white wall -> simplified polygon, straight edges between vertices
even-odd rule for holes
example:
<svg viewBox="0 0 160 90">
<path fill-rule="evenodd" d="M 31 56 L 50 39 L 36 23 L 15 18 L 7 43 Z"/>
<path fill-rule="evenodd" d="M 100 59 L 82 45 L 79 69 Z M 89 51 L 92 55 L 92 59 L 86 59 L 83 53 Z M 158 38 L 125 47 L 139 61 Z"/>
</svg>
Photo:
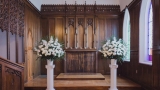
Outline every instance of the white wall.
<svg viewBox="0 0 160 90">
<path fill-rule="evenodd" d="M 32 2 L 33 5 L 39 10 L 41 9 L 42 0 L 28 0 Z M 45 1 L 45 0 L 44 0 Z M 47 0 L 46 0 L 47 1 Z"/>
<path fill-rule="evenodd" d="M 85 1 L 86 1 L 86 4 L 95 4 L 95 1 L 96 1 L 96 4 L 108 4 L 115 5 L 119 5 L 119 0 L 47 0 L 42 0 L 42 4 L 65 4 L 65 1 L 66 1 L 67 4 L 75 4 L 75 1 L 78 3 L 76 4 L 85 4 Z"/>
<path fill-rule="evenodd" d="M 0 57 L 7 59 L 7 32 L 5 31 L 1 32 L 1 28 L 0 31 Z"/>
<path fill-rule="evenodd" d="M 134 0 L 119 0 L 120 4 L 121 12 L 126 6 L 127 5 L 128 5 Z"/>
</svg>

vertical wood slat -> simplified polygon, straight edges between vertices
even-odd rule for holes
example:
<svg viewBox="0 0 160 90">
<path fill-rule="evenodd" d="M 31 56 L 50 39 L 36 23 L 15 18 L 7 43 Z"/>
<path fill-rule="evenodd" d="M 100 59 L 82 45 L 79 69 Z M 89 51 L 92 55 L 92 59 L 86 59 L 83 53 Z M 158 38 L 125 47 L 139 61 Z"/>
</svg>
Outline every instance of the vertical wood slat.
<svg viewBox="0 0 160 90">
<path fill-rule="evenodd" d="M 94 52 L 66 52 L 66 68 L 65 68 L 67 73 L 71 73 L 75 72 L 82 73 L 92 73 L 96 72 L 96 53 Z"/>
</svg>

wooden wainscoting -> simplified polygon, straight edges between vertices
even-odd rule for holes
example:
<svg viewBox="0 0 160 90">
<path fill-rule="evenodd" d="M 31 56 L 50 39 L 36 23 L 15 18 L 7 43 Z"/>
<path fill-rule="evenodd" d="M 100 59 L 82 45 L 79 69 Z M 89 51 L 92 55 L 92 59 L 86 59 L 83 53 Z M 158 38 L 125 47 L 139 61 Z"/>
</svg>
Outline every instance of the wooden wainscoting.
<svg viewBox="0 0 160 90">
<path fill-rule="evenodd" d="M 68 73 L 94 73 L 96 72 L 96 68 L 97 66 L 96 67 L 97 58 L 96 60 L 97 54 L 96 56 L 96 51 L 66 51 L 66 55 L 65 66 L 65 72 Z"/>
<path fill-rule="evenodd" d="M 0 90 L 24 90 L 24 67 L 15 63 L 11 62 L 8 60 L 4 59 L 0 57 Z"/>
</svg>

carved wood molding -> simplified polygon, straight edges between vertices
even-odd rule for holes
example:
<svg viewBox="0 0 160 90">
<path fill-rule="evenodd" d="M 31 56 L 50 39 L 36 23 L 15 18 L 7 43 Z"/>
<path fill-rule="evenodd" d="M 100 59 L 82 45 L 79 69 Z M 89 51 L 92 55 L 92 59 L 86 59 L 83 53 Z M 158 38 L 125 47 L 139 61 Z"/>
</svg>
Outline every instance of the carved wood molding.
<svg viewBox="0 0 160 90">
<path fill-rule="evenodd" d="M 14 6 L 17 6 L 18 2 L 17 4 L 17 0 L 10 0 L 9 4 L 10 4 L 9 12 L 10 14 L 10 21 L 9 19 L 10 23 L 10 31 L 12 34 L 16 34 L 17 32 L 17 12 L 16 14 L 17 10 L 17 7 Z"/>
<path fill-rule="evenodd" d="M 18 29 L 18 33 L 20 36 L 24 36 L 24 11 L 25 9 L 24 4 L 25 6 L 24 2 L 20 1 L 19 0 L 19 5 L 18 12 L 19 16 L 18 14 L 18 22 L 19 28 Z"/>
<path fill-rule="evenodd" d="M 18 34 L 19 36 L 23 36 L 24 34 L 24 11 L 25 5 L 23 1 L 21 0 L 0 0 L 0 28 L 3 32 L 4 30 L 12 33 L 13 34 Z"/>
<path fill-rule="evenodd" d="M 81 26 L 83 27 L 84 22 L 84 18 L 78 18 L 78 26 L 82 25 Z"/>
<path fill-rule="evenodd" d="M 19 77 L 21 77 L 21 72 L 8 67 L 5 67 L 5 72 L 6 72 L 10 74 L 14 74 Z"/>
<path fill-rule="evenodd" d="M 0 12 L 0 28 L 2 31 L 2 17 L 3 19 L 2 14 L 3 8 L 2 10 L 3 6 L 3 0 L 0 0 L 0 9 L 1 7 Z"/>
<path fill-rule="evenodd" d="M 68 21 L 68 26 L 70 26 L 70 25 L 74 27 L 74 18 L 69 18 Z"/>
<path fill-rule="evenodd" d="M 4 0 L 2 7 L 3 7 L 2 10 L 2 30 L 4 30 L 9 31 L 9 27 L 8 29 L 9 25 L 9 4 L 8 0 Z"/>
<path fill-rule="evenodd" d="M 89 26 L 93 26 L 93 18 L 88 18 L 87 21 L 87 25 Z"/>
<path fill-rule="evenodd" d="M 48 13 L 57 14 L 83 14 L 81 15 L 86 14 L 91 14 L 89 15 L 96 14 L 101 14 L 116 13 L 120 13 L 120 6 L 118 5 L 42 5 L 41 8 L 41 13 L 44 14 Z"/>
</svg>

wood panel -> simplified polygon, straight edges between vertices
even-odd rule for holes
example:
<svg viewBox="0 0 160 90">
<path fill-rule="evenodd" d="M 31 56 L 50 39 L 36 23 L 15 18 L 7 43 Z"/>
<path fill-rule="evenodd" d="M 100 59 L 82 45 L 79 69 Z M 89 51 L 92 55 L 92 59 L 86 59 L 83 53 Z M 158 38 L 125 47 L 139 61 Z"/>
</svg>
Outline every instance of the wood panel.
<svg viewBox="0 0 160 90">
<path fill-rule="evenodd" d="M 68 73 L 76 72 L 79 73 L 92 73 L 96 72 L 96 66 L 95 62 L 96 64 L 96 58 L 95 60 L 96 53 L 94 52 L 67 52 L 66 55 L 66 65 L 65 69 L 67 70 L 64 70 Z"/>
<path fill-rule="evenodd" d="M 76 47 L 84 48 L 84 30 L 82 26 L 79 26 L 78 29 L 78 46 Z"/>
<path fill-rule="evenodd" d="M 64 19 L 62 18 L 56 18 L 55 29 L 55 37 L 57 37 L 59 41 L 62 41 L 60 42 L 65 41 L 62 39 L 64 39 L 63 35 L 64 37 L 64 31 L 63 33 L 64 29 Z M 72 33 L 73 33 L 73 32 L 72 31 Z"/>
<path fill-rule="evenodd" d="M 24 80 L 27 81 L 31 80 L 35 77 L 39 75 L 41 71 L 40 68 L 41 70 L 40 63 L 41 63 L 39 59 L 37 59 L 37 55 L 35 54 L 38 54 L 34 52 L 33 49 L 37 44 L 38 46 L 38 44 L 41 39 L 41 33 L 45 33 L 44 34 L 47 32 L 42 32 L 41 30 L 40 23 L 41 25 L 40 20 L 41 20 L 40 15 L 37 11 L 35 13 L 35 9 L 31 9 L 33 8 L 28 5 L 29 2 L 25 2 L 25 29 L 24 40 L 20 41 L 24 43 L 22 48 L 25 48 L 23 49 L 22 49 L 24 53 L 25 57 L 23 61 L 25 61 L 24 65 L 25 67 L 25 71 Z M 46 25 L 46 24 L 47 23 L 43 24 Z"/>
<path fill-rule="evenodd" d="M 159 74 L 160 70 L 160 65 L 159 67 L 160 61 L 159 62 L 160 58 L 160 26 L 159 28 L 160 20 L 160 15 L 159 17 L 160 11 L 160 1 L 158 0 L 152 0 L 153 10 L 153 62 L 152 60 L 153 70 L 152 68 L 153 72 L 153 90 L 159 90 L 160 88 L 160 80 L 159 82 L 160 76 L 160 72 Z"/>
<path fill-rule="evenodd" d="M 98 40 L 98 49 L 101 49 L 102 43 L 105 39 L 105 34 L 106 36 L 105 31 L 105 22 L 104 18 L 99 18 L 98 21 L 99 28 L 97 32 L 98 32 L 98 37 L 99 35 Z M 109 31 L 109 30 L 108 29 L 108 31 Z"/>
<path fill-rule="evenodd" d="M 88 48 L 92 49 L 94 44 L 93 43 L 94 39 L 93 41 L 94 38 L 92 37 L 94 36 L 93 33 L 93 27 L 92 26 L 88 26 L 87 30 L 88 28 L 87 32 L 88 30 L 87 34 L 88 32 L 87 41 L 88 43 L 87 48 Z"/>
<path fill-rule="evenodd" d="M 160 28 L 159 26 L 160 20 L 159 18 L 158 20 L 159 16 L 158 14 L 160 13 L 159 9 L 160 11 L 160 1 L 158 0 L 152 0 L 153 8 L 153 35 L 154 33 L 153 40 L 154 40 L 153 43 L 153 62 L 152 60 L 153 68 L 153 90 L 159 90 L 160 88 L 160 80 L 159 82 L 160 77 L 160 73 L 157 72 L 160 72 L 159 66 L 160 62 L 159 63 L 160 56 L 159 58 L 160 54 L 159 52 L 160 50 L 160 42 L 159 40 L 160 36 L 159 38 L 160 32 Z"/>
<path fill-rule="evenodd" d="M 55 35 L 55 18 L 51 19 L 49 19 L 49 30 L 50 36 Z"/>
<path fill-rule="evenodd" d="M 48 19 L 44 18 L 42 18 L 41 21 L 41 23 L 42 35 L 43 38 L 48 36 L 46 35 L 49 35 L 49 28 Z"/>
<path fill-rule="evenodd" d="M 1 81 L 1 90 L 10 90 L 8 89 L 17 90 L 24 90 L 24 67 L 15 63 L 11 62 L 10 61 L 0 57 L 0 61 L 1 69 L 0 67 L 1 73 L 0 77 L 1 75 L 0 83 Z M 2 77 L 3 74 L 3 79 Z"/>
</svg>

